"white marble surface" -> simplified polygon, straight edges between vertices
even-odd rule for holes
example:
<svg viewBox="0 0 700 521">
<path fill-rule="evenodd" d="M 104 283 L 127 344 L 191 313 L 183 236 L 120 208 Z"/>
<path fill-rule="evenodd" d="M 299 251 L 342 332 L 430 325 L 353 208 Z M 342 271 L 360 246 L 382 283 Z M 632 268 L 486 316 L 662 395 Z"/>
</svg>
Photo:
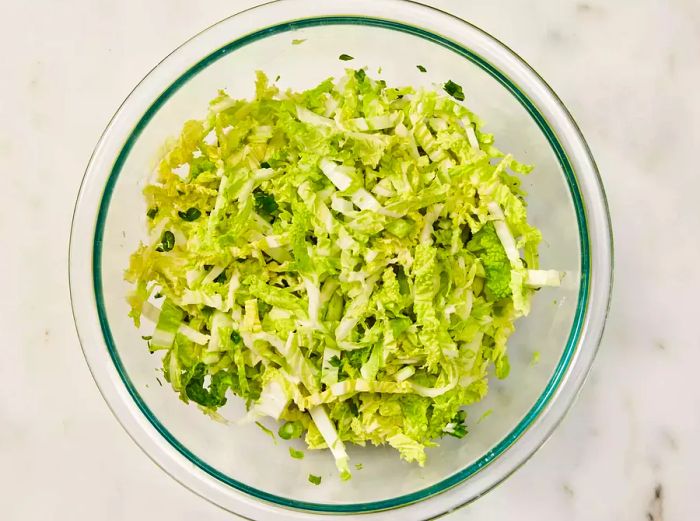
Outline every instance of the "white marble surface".
<svg viewBox="0 0 700 521">
<path fill-rule="evenodd" d="M 625 520 L 681 521 L 700 519 L 700 409 L 698 313 L 700 230 L 698 146 L 700 142 L 700 105 L 697 100 L 700 79 L 700 4 L 695 0 L 528 0 L 440 0 L 431 3 L 475 22 L 513 47 L 549 81 L 577 118 L 598 160 L 608 192 L 616 236 L 617 269 L 612 311 L 603 344 L 587 385 L 566 420 L 542 450 L 499 489 L 449 518 L 456 520 Z M 4 64 L 0 78 L 0 229 L 0 286 L 4 295 L 0 303 L 0 517 L 4 520 L 221 520 L 233 518 L 182 488 L 147 459 L 110 415 L 84 363 L 70 313 L 67 274 L 67 246 L 71 213 L 84 166 L 105 123 L 134 84 L 164 55 L 183 40 L 222 17 L 257 3 L 251 0 L 209 0 L 199 3 L 182 0 L 3 0 L 0 18 L 0 41 Z"/>
</svg>

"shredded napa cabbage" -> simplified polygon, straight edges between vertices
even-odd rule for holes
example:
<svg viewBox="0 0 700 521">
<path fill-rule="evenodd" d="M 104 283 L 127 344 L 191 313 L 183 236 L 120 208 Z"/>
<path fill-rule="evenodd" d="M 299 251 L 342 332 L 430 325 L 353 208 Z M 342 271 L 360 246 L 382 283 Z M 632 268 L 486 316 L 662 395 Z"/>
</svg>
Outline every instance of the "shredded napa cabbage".
<svg viewBox="0 0 700 521">
<path fill-rule="evenodd" d="M 539 269 L 537 250 L 541 233 L 527 222 L 524 195 L 517 176 L 531 170 L 495 148 L 493 136 L 484 132 L 480 120 L 461 104 L 439 92 L 390 87 L 358 70 L 348 70 L 343 78 L 326 80 L 308 91 L 282 93 L 259 72 L 254 100 L 233 99 L 223 92 L 212 101 L 206 119 L 187 122 L 158 167 L 156 179 L 144 189 L 150 238 L 133 253 L 126 277 L 135 287 L 128 300 L 137 326 L 143 316 L 155 324 L 149 348 L 163 351 L 163 373 L 180 397 L 212 412 L 234 394 L 246 400 L 251 420 L 265 416 L 302 426 L 310 449 L 330 449 L 343 479 L 350 476 L 345 443 L 391 445 L 405 460 L 425 464 L 425 450 L 446 434 L 461 437 L 466 433 L 464 407 L 485 397 L 490 365 L 501 379 L 510 371 L 506 346 L 517 318 L 527 314 L 534 288 L 560 285 L 560 272 Z"/>
</svg>

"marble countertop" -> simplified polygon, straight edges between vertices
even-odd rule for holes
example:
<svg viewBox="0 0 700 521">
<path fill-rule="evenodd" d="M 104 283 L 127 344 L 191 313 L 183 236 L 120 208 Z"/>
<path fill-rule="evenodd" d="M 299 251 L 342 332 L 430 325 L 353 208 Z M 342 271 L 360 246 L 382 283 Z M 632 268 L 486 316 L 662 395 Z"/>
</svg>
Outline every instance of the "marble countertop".
<svg viewBox="0 0 700 521">
<path fill-rule="evenodd" d="M 598 161 L 610 201 L 616 241 L 616 283 L 608 327 L 592 373 L 577 403 L 548 443 L 524 467 L 498 489 L 448 518 L 455 520 L 617 520 L 681 521 L 699 519 L 700 442 L 700 341 L 696 332 L 700 273 L 694 271 L 700 252 L 699 168 L 695 153 L 700 143 L 700 105 L 696 99 L 700 80 L 700 4 L 695 0 L 564 0 L 558 3 L 547 0 L 439 0 L 428 2 L 476 23 L 515 49 L 551 84 L 576 117 Z M 0 88 L 0 235 L 3 245 L 0 263 L 2 354 L 0 365 L 0 517 L 7 520 L 225 520 L 233 517 L 184 489 L 155 466 L 128 437 L 106 407 L 83 361 L 70 311 L 67 275 L 67 244 L 74 200 L 86 162 L 106 122 L 129 91 L 154 64 L 183 40 L 226 15 L 258 3 L 251 0 L 212 0 L 199 4 L 183 0 L 91 0 L 39 1 L 5 0 L 0 25 L 4 64 Z"/>
</svg>

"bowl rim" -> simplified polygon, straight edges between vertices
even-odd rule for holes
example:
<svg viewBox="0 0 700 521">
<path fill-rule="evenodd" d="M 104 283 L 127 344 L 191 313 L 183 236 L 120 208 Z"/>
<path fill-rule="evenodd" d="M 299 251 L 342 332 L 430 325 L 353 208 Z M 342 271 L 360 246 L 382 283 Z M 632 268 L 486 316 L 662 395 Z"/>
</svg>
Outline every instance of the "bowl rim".
<svg viewBox="0 0 700 521">
<path fill-rule="evenodd" d="M 360 513 L 399 508 L 432 498 L 461 484 L 496 461 L 550 409 L 554 398 L 561 395 L 561 385 L 571 381 L 570 372 L 585 346 L 590 352 L 566 405 L 535 444 L 479 494 L 491 489 L 526 461 L 545 440 L 562 417 L 578 391 L 589 368 L 598 345 L 608 307 L 612 277 L 612 241 L 607 205 L 597 169 L 583 137 L 560 100 L 526 63 L 493 37 L 462 20 L 425 5 L 395 0 L 374 0 L 373 4 L 409 5 L 414 9 L 450 19 L 470 28 L 525 67 L 534 80 L 538 80 L 569 121 L 588 161 L 590 182 L 597 188 L 598 206 L 602 206 L 603 239 L 597 245 L 604 251 L 607 237 L 607 270 L 604 262 L 598 274 L 598 283 L 592 288 L 593 259 L 590 254 L 591 241 L 588 215 L 591 210 L 566 150 L 548 120 L 533 101 L 508 75 L 479 54 L 459 43 L 436 32 L 406 22 L 392 12 L 392 16 L 329 14 L 282 19 L 277 23 L 250 32 L 210 51 L 182 73 L 158 95 L 128 134 L 111 167 L 99 201 L 90 261 L 94 302 L 102 336 L 101 349 L 105 347 L 120 379 L 109 384 L 123 385 L 130 398 L 157 433 L 181 456 L 212 478 L 265 502 L 285 508 L 321 513 Z M 101 284 L 101 257 L 102 235 L 111 195 L 123 163 L 143 128 L 168 98 L 197 73 L 225 55 L 261 38 L 307 27 L 333 24 L 367 25 L 400 31 L 428 40 L 455 52 L 478 66 L 511 92 L 529 113 L 545 135 L 558 159 L 567 182 L 576 214 L 581 250 L 581 276 L 577 308 L 563 355 L 543 392 L 528 413 L 508 435 L 471 465 L 434 484 L 414 492 L 387 499 L 363 503 L 341 504 L 315 503 L 282 497 L 259 490 L 231 478 L 199 459 L 170 434 L 152 413 L 139 395 L 122 366 L 105 312 Z M 132 92 L 119 109 L 100 139 L 86 171 L 74 212 L 69 258 L 71 295 L 74 317 L 85 357 L 98 386 L 120 423 L 149 456 L 177 480 L 209 499 L 201 490 L 187 483 L 186 476 L 173 472 L 161 463 L 166 452 L 156 455 L 147 449 L 113 404 L 115 400 L 127 397 L 122 393 L 114 395 L 95 371 L 94 342 L 86 343 L 81 332 L 85 330 L 81 304 L 75 287 L 79 284 L 74 262 L 78 251 L 75 235 L 85 203 L 86 184 L 95 177 L 96 157 L 104 151 L 103 143 L 111 138 L 110 131 L 128 103 L 147 79 L 162 65 L 161 61 Z M 297 6 L 311 2 L 279 0 L 249 9 L 218 22 L 178 48 L 175 54 L 212 29 L 246 13 L 291 5 Z M 580 342 L 594 311 L 598 314 L 599 322 L 590 342 Z M 592 289 L 603 293 L 597 300 L 605 306 L 595 310 L 589 305 Z M 475 497 L 460 498 L 451 508 L 471 500 Z M 362 1 L 352 5 L 353 13 L 357 11 Z"/>
<path fill-rule="evenodd" d="M 569 161 L 557 139 L 541 115 L 522 92 L 498 71 L 472 52 L 445 40 L 440 36 L 393 21 L 349 16 L 308 18 L 277 25 L 256 31 L 213 51 L 187 70 L 157 98 L 137 123 L 120 152 L 109 176 L 99 211 L 94 241 L 93 272 L 98 314 L 109 353 L 118 372 L 136 405 L 166 440 L 186 458 L 216 479 L 261 499 L 290 507 L 325 512 L 353 512 L 379 510 L 398 507 L 426 498 L 458 484 L 484 468 L 495 458 L 500 456 L 534 421 L 552 396 L 570 362 L 581 331 L 581 323 L 588 299 L 589 266 L 588 241 L 583 203 L 577 190 L 575 176 Z M 327 504 L 296 500 L 268 493 L 250 486 L 223 473 L 194 454 L 162 424 L 141 397 L 123 365 L 110 327 L 103 296 L 101 266 L 103 233 L 112 193 L 124 163 L 144 128 L 164 103 L 200 71 L 232 52 L 248 44 L 269 36 L 320 25 L 362 25 L 400 31 L 427 39 L 452 50 L 480 67 L 505 87 L 518 99 L 545 134 L 550 145 L 555 152 L 571 193 L 577 217 L 581 251 L 581 281 L 576 312 L 564 352 L 543 392 L 522 420 L 493 448 L 462 470 L 430 486 L 411 493 L 384 500 L 349 504 Z"/>
</svg>

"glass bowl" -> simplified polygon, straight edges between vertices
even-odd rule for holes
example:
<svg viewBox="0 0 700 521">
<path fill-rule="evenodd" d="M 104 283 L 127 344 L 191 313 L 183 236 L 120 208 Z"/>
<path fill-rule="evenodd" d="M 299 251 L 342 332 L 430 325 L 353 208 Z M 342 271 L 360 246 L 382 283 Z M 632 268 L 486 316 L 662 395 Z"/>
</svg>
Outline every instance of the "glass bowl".
<svg viewBox="0 0 700 521">
<path fill-rule="evenodd" d="M 544 81 L 520 58 L 494 38 L 462 20 L 420 4 L 398 0 L 285 0 L 263 5 L 223 20 L 182 45 L 153 69 L 124 101 L 102 136 L 89 163 L 76 204 L 70 244 L 70 283 L 74 316 L 85 357 L 102 394 L 119 421 L 138 444 L 159 466 L 188 488 L 227 510 L 255 519 L 305 519 L 319 515 L 344 514 L 348 517 L 426 519 L 453 510 L 490 490 L 526 461 L 551 433 L 573 401 L 592 363 L 603 330 L 611 287 L 612 259 L 611 231 L 604 193 L 591 153 L 568 111 Z M 159 356 L 149 354 L 129 317 L 125 296 L 129 288 L 122 278 L 130 254 L 145 235 L 145 203 L 140 192 L 165 140 L 178 134 L 183 121 L 204 116 L 208 101 L 222 88 L 236 97 L 252 95 L 255 70 L 262 69 L 282 87 L 307 88 L 347 67 L 366 67 L 391 85 L 438 86 L 450 79 L 463 86 L 469 107 L 482 117 L 500 148 L 537 167 L 522 183 L 529 194 L 529 219 L 544 232 L 541 265 L 566 271 L 562 287 L 536 293 L 531 314 L 520 322 L 509 344 L 512 369 L 506 381 L 492 380 L 491 392 L 483 402 L 468 409 L 469 435 L 461 440 L 448 437 L 429 452 L 425 468 L 402 462 L 392 449 L 349 447 L 352 462 L 364 465 L 349 482 L 339 481 L 332 458 L 326 452 L 308 451 L 304 460 L 290 459 L 286 442 L 275 444 L 254 425 L 225 425 L 211 420 L 193 406 L 181 403 L 171 389 L 158 385 Z M 319 487 L 307 482 L 309 472 L 324 477 Z M 233 417 L 243 410 L 238 400 L 229 400 Z M 355 58 L 351 62 L 338 60 L 342 52 Z"/>
</svg>

